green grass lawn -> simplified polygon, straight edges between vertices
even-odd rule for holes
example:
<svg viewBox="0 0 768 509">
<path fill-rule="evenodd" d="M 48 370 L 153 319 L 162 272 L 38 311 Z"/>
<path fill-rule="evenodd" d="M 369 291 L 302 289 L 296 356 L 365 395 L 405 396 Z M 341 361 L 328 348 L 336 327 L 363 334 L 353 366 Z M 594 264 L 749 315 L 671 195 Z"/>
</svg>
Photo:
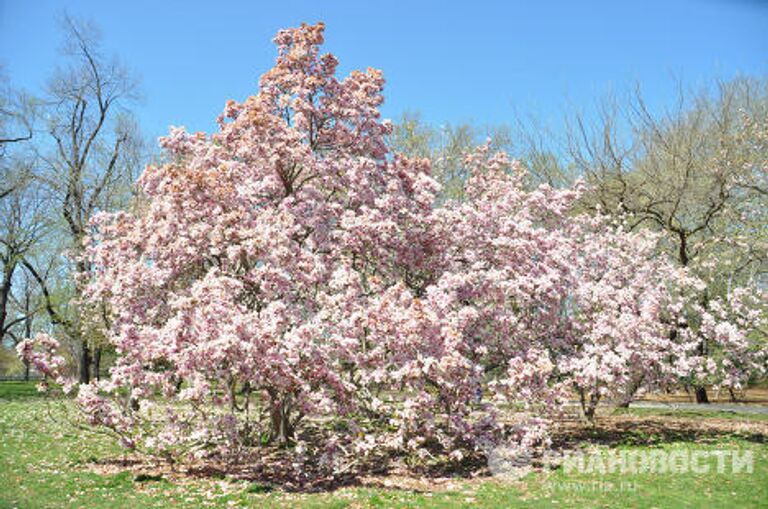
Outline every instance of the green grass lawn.
<svg viewBox="0 0 768 509">
<path fill-rule="evenodd" d="M 648 450 L 679 451 L 750 450 L 754 457 L 754 473 L 720 474 L 713 468 L 709 474 L 631 474 L 567 473 L 564 468 L 534 472 L 520 480 L 489 479 L 482 481 L 457 479 L 448 490 L 423 491 L 350 487 L 327 493 L 300 494 L 275 491 L 263 493 L 259 485 L 224 479 L 198 478 L 141 480 L 129 471 L 103 475 L 92 472 L 87 466 L 95 460 L 120 457 L 121 452 L 109 438 L 72 429 L 62 422 L 68 402 L 48 402 L 36 394 L 32 384 L 0 383 L 0 508 L 98 508 L 301 507 L 409 507 L 524 507 L 539 508 L 560 507 L 683 508 L 768 507 L 768 445 L 753 436 L 722 435 L 701 441 L 661 441 L 651 446 L 626 444 L 615 446 L 613 450 L 638 451 Z"/>
<path fill-rule="evenodd" d="M 37 397 L 45 397 L 45 395 L 37 390 L 37 382 L 9 381 L 4 382 L 0 382 L 0 397 L 4 400 L 12 400 L 25 399 Z"/>
</svg>

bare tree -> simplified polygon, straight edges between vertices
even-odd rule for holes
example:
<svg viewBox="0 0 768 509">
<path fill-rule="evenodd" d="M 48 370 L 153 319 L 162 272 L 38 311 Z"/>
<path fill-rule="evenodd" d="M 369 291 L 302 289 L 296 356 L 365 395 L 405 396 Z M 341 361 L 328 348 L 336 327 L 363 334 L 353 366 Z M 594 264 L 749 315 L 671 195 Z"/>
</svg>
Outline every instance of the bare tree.
<svg viewBox="0 0 768 509">
<path fill-rule="evenodd" d="M 18 186 L 24 185 L 29 176 L 28 167 L 24 164 L 19 164 L 19 159 L 24 160 L 27 147 L 33 136 L 33 127 L 35 115 L 35 103 L 29 96 L 12 88 L 8 79 L 0 67 L 0 200 L 6 197 Z"/>
<path fill-rule="evenodd" d="M 540 117 L 533 113 L 524 113 L 517 111 L 514 115 L 509 130 L 509 141 L 508 146 L 504 147 L 510 155 L 521 162 L 528 171 L 527 184 L 531 188 L 543 184 L 553 187 L 565 187 L 573 184 L 578 176 L 575 165 L 568 159 L 567 141 L 559 131 L 555 132 Z"/>
<path fill-rule="evenodd" d="M 39 194 L 33 178 L 33 156 L 29 143 L 32 139 L 35 114 L 34 101 L 24 94 L 12 88 L 0 68 L 0 345 L 6 345 L 10 337 L 12 346 L 17 343 L 14 332 L 28 317 L 12 305 L 14 285 L 21 270 L 24 257 L 34 249 L 44 235 L 45 222 Z"/>
<path fill-rule="evenodd" d="M 61 233 L 67 237 L 72 263 L 71 274 L 87 274 L 90 268 L 82 256 L 90 220 L 99 211 L 117 208 L 125 203 L 139 162 L 140 138 L 136 124 L 127 107 L 137 99 L 137 83 L 128 70 L 115 59 L 108 59 L 102 54 L 99 36 L 95 26 L 67 17 L 63 20 L 66 34 L 65 53 L 70 64 L 56 71 L 49 83 L 46 101 L 47 132 L 53 149 L 41 148 L 42 171 L 38 175 L 58 208 L 62 224 Z M 92 349 L 98 350 L 95 358 L 99 360 L 100 346 L 92 344 L 82 331 L 82 310 L 75 308 L 63 309 L 54 302 L 39 268 L 28 262 L 25 266 L 42 287 L 48 314 L 52 322 L 60 326 L 69 338 L 79 349 L 79 380 L 85 384 L 91 379 Z M 77 302 L 83 291 L 81 278 L 72 278 L 72 299 Z"/>
<path fill-rule="evenodd" d="M 0 344 L 16 325 L 30 317 L 24 314 L 10 315 L 13 286 L 17 273 L 23 266 L 23 261 L 36 247 L 44 235 L 47 227 L 47 221 L 44 211 L 45 206 L 30 179 L 22 184 L 17 184 L 12 191 L 0 200 L 0 268 L 2 272 L 2 280 L 0 280 Z"/>
<path fill-rule="evenodd" d="M 653 114 L 638 88 L 626 103 L 610 98 L 602 103 L 595 121 L 589 122 L 582 116 L 576 116 L 569 133 L 569 152 L 574 163 L 593 186 L 593 192 L 586 197 L 584 205 L 609 213 L 621 214 L 631 219 L 633 228 L 645 226 L 667 233 L 671 255 L 679 264 L 706 276 L 710 284 L 700 299 L 705 307 L 712 296 L 726 291 L 723 281 L 731 283 L 753 280 L 766 273 L 765 233 L 758 233 L 765 225 L 766 196 L 764 182 L 768 144 L 760 143 L 758 134 L 768 118 L 768 83 L 760 80 L 739 79 L 729 82 L 719 82 L 714 89 L 692 94 L 680 87 L 676 106 L 660 115 Z M 696 393 L 697 402 L 708 402 L 706 388 L 697 386 Z M 709 356 L 707 340 L 702 338 L 699 348 L 700 356 Z M 719 265 L 718 275 L 714 277 L 709 267 L 713 262 Z"/>
</svg>

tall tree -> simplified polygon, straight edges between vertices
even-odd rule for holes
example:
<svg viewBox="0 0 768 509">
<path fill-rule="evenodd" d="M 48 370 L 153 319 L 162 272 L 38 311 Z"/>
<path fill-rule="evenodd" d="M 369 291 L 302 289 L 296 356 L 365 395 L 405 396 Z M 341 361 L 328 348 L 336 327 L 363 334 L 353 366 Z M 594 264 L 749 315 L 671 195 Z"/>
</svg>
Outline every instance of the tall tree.
<svg viewBox="0 0 768 509">
<path fill-rule="evenodd" d="M 0 69 L 0 345 L 13 344 L 19 342 L 14 334 L 19 325 L 31 316 L 13 306 L 13 287 L 23 266 L 23 258 L 34 249 L 44 234 L 45 224 L 40 193 L 33 178 L 34 159 L 29 146 L 34 134 L 35 104 L 27 95 L 13 88 Z"/>
<path fill-rule="evenodd" d="M 49 83 L 46 99 L 47 133 L 50 137 L 52 149 L 41 148 L 41 158 L 44 163 L 40 176 L 58 207 L 63 233 L 67 239 L 73 265 L 70 272 L 84 275 L 91 269 L 82 256 L 91 218 L 99 211 L 117 208 L 125 203 L 132 180 L 135 175 L 140 141 L 136 126 L 127 107 L 137 98 L 137 81 L 116 58 L 107 58 L 103 53 L 98 32 L 93 25 L 66 17 L 63 22 L 66 38 L 64 49 L 69 64 L 55 72 Z M 60 326 L 72 342 L 79 346 L 79 381 L 88 382 L 91 377 L 92 346 L 83 333 L 83 309 L 75 306 L 66 311 L 51 302 L 50 292 L 45 291 L 48 312 L 52 321 Z M 73 277 L 71 298 L 78 302 L 82 295 L 81 278 Z M 39 270 L 31 264 L 26 265 L 41 285 L 46 285 Z"/>
</svg>

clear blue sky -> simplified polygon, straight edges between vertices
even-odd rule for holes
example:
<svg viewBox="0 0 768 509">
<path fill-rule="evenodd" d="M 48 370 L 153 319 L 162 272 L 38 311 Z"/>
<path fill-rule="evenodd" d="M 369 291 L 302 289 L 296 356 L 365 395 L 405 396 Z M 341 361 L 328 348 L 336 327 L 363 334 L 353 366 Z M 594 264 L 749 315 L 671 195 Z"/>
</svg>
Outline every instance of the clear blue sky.
<svg viewBox="0 0 768 509">
<path fill-rule="evenodd" d="M 621 90 L 639 81 L 655 106 L 670 102 L 675 77 L 695 86 L 715 76 L 728 78 L 737 73 L 768 75 L 768 2 L 743 0 L 549 1 L 329 1 L 105 1 L 0 0 L 0 60 L 14 85 L 38 92 L 58 58 L 61 37 L 56 18 L 66 9 L 71 15 L 90 18 L 101 27 L 107 49 L 118 54 L 141 78 L 145 99 L 136 109 L 146 133 L 154 137 L 167 131 L 168 125 L 186 125 L 189 129 L 210 131 L 226 99 L 241 100 L 255 90 L 258 76 L 271 66 L 276 54 L 270 40 L 278 28 L 321 20 L 326 23 L 326 49 L 340 57 L 342 71 L 370 66 L 382 69 L 388 81 L 384 114 L 393 119 L 406 110 L 419 110 L 430 122 L 504 123 L 516 110 L 535 113 L 546 121 L 556 120 L 563 106 L 587 107 L 608 90 Z"/>
</svg>

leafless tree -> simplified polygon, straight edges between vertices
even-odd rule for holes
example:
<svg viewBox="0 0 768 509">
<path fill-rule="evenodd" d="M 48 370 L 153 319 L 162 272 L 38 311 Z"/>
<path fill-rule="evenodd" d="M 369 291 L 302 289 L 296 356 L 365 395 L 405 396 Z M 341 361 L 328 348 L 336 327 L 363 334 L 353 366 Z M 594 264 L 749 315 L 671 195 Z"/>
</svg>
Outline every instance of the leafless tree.
<svg viewBox="0 0 768 509">
<path fill-rule="evenodd" d="M 40 148 L 41 170 L 38 175 L 57 207 L 62 225 L 61 234 L 67 238 L 72 261 L 71 274 L 87 274 L 90 268 L 85 260 L 81 257 L 91 218 L 99 211 L 117 208 L 125 203 L 140 160 L 141 141 L 136 124 L 128 108 L 137 98 L 137 82 L 126 68 L 117 59 L 104 57 L 99 36 L 94 26 L 66 16 L 63 22 L 66 35 L 64 51 L 68 64 L 55 72 L 49 83 L 46 101 L 47 134 L 51 143 Z M 100 345 L 94 345 L 83 335 L 81 310 L 74 307 L 65 310 L 54 301 L 39 268 L 29 261 L 25 266 L 42 287 L 49 317 L 79 349 L 79 379 L 86 384 L 91 378 L 91 368 L 94 358 L 99 359 Z M 77 302 L 83 290 L 80 278 L 72 278 L 72 298 Z M 97 350 L 96 356 L 92 356 L 93 347 Z"/>
<path fill-rule="evenodd" d="M 626 102 L 611 97 L 601 104 L 596 119 L 590 122 L 582 115 L 576 116 L 569 129 L 569 153 L 574 164 L 593 186 L 593 191 L 585 198 L 585 206 L 630 218 L 632 228 L 648 227 L 664 232 L 669 240 L 670 253 L 680 265 L 698 270 L 705 260 L 719 260 L 722 277 L 708 278 L 711 284 L 701 297 L 704 306 L 714 293 L 723 292 L 723 281 L 742 281 L 759 277 L 766 273 L 765 231 L 766 191 L 764 187 L 764 174 L 768 159 L 768 144 L 759 141 L 768 116 L 768 81 L 743 78 L 728 82 L 718 82 L 713 89 L 692 93 L 681 87 L 674 107 L 660 114 L 653 113 L 638 88 Z M 705 387 L 696 387 L 697 402 L 708 402 Z M 709 354 L 706 340 L 702 339 L 699 354 L 705 356 Z"/>
<path fill-rule="evenodd" d="M 24 260 L 38 245 L 45 234 L 48 223 L 45 212 L 45 204 L 37 193 L 32 181 L 28 179 L 25 183 L 16 185 L 12 191 L 0 199 L 0 268 L 2 272 L 0 283 L 0 344 L 18 324 L 31 317 L 25 314 L 10 315 L 13 287 L 17 274 L 23 267 Z"/>
<path fill-rule="evenodd" d="M 11 87 L 10 82 L 0 67 L 0 200 L 6 197 L 18 186 L 24 185 L 29 176 L 28 172 L 19 172 L 28 169 L 24 164 L 19 164 L 20 154 L 24 154 L 33 136 L 33 126 L 35 118 L 35 105 L 33 100 L 27 95 Z"/>
<path fill-rule="evenodd" d="M 15 332 L 20 324 L 29 317 L 14 307 L 12 302 L 14 285 L 21 272 L 24 257 L 34 249 L 44 234 L 46 221 L 41 213 L 40 199 L 33 177 L 33 159 L 30 144 L 34 133 L 33 128 L 35 117 L 34 102 L 27 96 L 12 87 L 0 68 L 0 346 L 4 345 L 17 343 Z"/>
</svg>

